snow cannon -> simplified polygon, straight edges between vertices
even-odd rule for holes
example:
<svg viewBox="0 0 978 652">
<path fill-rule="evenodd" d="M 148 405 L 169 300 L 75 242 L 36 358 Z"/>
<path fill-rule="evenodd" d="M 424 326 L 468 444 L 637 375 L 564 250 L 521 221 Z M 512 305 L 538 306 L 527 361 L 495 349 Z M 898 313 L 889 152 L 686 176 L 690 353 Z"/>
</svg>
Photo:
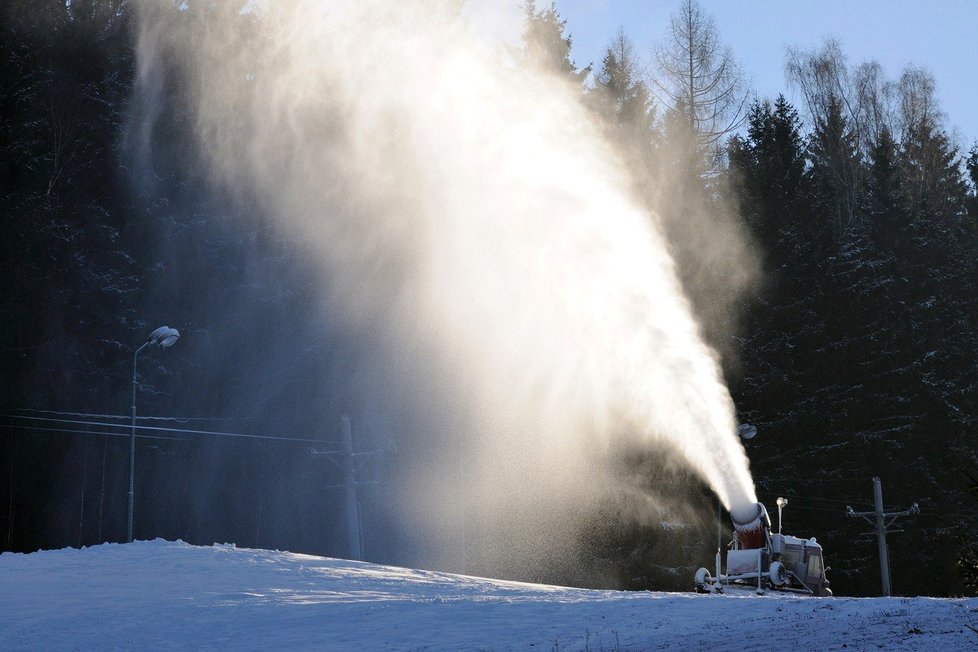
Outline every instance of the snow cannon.
<svg viewBox="0 0 978 652">
<path fill-rule="evenodd" d="M 770 518 L 766 509 L 762 503 L 757 503 L 743 510 L 731 509 L 731 518 L 734 528 L 734 535 L 739 543 L 739 547 L 743 549 L 753 549 L 764 548 L 767 544 L 771 526 Z"/>
<path fill-rule="evenodd" d="M 792 593 L 820 597 L 832 596 L 823 560 L 823 550 L 814 537 L 808 539 L 782 534 L 780 521 L 781 509 L 788 502 L 779 497 L 779 531 L 772 534 L 770 518 L 764 505 L 760 503 L 730 510 L 734 529 L 733 537 L 727 547 L 725 559 L 726 565 L 725 572 L 721 565 L 721 549 L 717 551 L 715 562 L 715 578 L 706 567 L 698 569 L 694 576 L 694 589 L 702 593 L 724 593 L 735 590 L 748 591 L 761 595 L 769 591 Z"/>
</svg>

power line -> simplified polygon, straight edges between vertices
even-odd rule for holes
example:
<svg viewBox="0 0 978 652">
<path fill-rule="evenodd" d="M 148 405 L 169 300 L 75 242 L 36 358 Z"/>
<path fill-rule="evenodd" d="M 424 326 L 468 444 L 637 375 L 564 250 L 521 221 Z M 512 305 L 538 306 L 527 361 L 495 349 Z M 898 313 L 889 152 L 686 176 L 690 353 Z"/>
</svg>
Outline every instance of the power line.
<svg viewBox="0 0 978 652">
<path fill-rule="evenodd" d="M 0 428 L 50 432 L 72 434 L 79 434 L 93 436 L 102 436 L 123 437 L 128 438 L 130 435 L 126 433 L 102 432 L 67 429 L 49 428 L 37 426 L 6 424 L 0 424 Z M 171 441 L 193 441 L 187 438 L 167 437 L 152 435 L 136 435 L 137 438 L 148 439 Z"/>
<path fill-rule="evenodd" d="M 811 511 L 816 511 L 830 513 L 834 514 L 838 514 L 839 510 L 838 508 L 833 508 L 821 507 L 802 505 L 798 505 L 794 503 L 791 503 L 792 510 Z"/>
<path fill-rule="evenodd" d="M 788 497 L 792 497 L 806 499 L 817 500 L 821 502 L 828 502 L 847 503 L 852 502 L 852 500 L 846 499 L 847 500 L 827 498 L 819 496 L 808 496 L 791 493 L 782 493 L 778 495 L 782 495 Z M 757 492 L 761 495 L 775 495 L 775 492 Z"/>
<path fill-rule="evenodd" d="M 15 411 L 22 412 L 30 412 L 42 414 L 51 414 L 63 416 L 76 416 L 97 418 L 118 419 L 130 420 L 132 416 L 126 415 L 98 414 L 89 413 L 58 411 L 24 408 L 19 408 Z M 216 421 L 239 420 L 250 420 L 256 417 L 174 417 L 146 416 L 138 415 L 137 421 L 141 419 L 148 420 L 173 421 L 184 423 L 194 421 Z"/>
<path fill-rule="evenodd" d="M 191 429 L 184 429 L 142 425 L 137 424 L 136 428 L 140 430 L 147 430 L 167 432 L 242 438 L 297 442 L 317 444 L 338 444 L 334 441 L 319 439 L 262 435 Z M 38 417 L 15 415 L 0 415 L 3 418 L 8 418 L 37 421 L 63 423 L 111 428 L 130 428 L 130 424 L 123 424 L 67 419 L 61 419 L 50 417 Z"/>
<path fill-rule="evenodd" d="M 45 427 L 32 425 L 23 425 L 0 423 L 0 430 L 5 428 L 10 429 L 64 434 L 83 435 L 96 437 L 101 436 L 106 436 L 128 438 L 132 435 L 126 433 L 58 428 Z M 136 439 L 144 439 L 188 443 L 192 443 L 196 439 L 189 437 L 168 437 L 155 435 L 137 434 Z M 314 453 L 329 456 L 337 455 L 342 451 L 334 450 L 313 450 Z M 251 439 L 258 438 L 279 441 L 297 441 L 288 439 L 276 437 L 244 436 Z M 228 434 L 230 438 L 241 437 L 241 435 Z"/>
<path fill-rule="evenodd" d="M 864 477 L 850 476 L 844 477 L 820 478 L 804 478 L 792 477 L 784 478 L 783 482 L 819 483 L 846 482 L 860 480 L 864 480 Z"/>
<path fill-rule="evenodd" d="M 843 499 L 831 498 L 827 498 L 819 496 L 807 496 L 790 493 L 758 492 L 758 496 L 770 496 L 774 497 L 779 496 L 794 499 L 808 500 L 824 504 L 827 503 L 848 504 L 859 503 L 866 504 L 869 502 L 861 499 L 851 499 L 847 498 Z"/>
</svg>

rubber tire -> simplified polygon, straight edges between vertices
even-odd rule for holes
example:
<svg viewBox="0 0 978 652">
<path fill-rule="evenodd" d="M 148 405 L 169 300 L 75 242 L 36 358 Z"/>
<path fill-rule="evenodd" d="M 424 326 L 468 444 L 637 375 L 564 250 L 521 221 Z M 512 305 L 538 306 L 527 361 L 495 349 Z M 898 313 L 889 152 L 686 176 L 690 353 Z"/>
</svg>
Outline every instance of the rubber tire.
<svg viewBox="0 0 978 652">
<path fill-rule="evenodd" d="M 697 591 L 704 592 L 708 592 L 712 579 L 712 577 L 708 569 L 700 567 L 696 572 L 694 576 L 694 585 Z"/>
<path fill-rule="evenodd" d="M 787 570 L 782 563 L 778 561 L 775 561 L 770 564 L 770 568 L 768 574 L 771 584 L 775 587 L 781 587 L 787 584 L 788 580 Z"/>
</svg>

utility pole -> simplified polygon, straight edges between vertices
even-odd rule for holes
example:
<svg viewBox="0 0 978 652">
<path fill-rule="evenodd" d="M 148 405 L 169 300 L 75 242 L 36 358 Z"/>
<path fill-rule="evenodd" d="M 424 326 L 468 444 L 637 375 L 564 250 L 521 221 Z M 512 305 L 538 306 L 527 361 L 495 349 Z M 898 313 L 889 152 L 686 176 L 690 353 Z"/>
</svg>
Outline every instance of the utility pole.
<svg viewBox="0 0 978 652">
<path fill-rule="evenodd" d="M 378 480 L 366 481 L 358 481 L 356 477 L 359 469 L 364 463 L 394 451 L 393 442 L 386 448 L 369 451 L 354 452 L 351 420 L 349 416 L 344 414 L 341 418 L 341 441 L 339 450 L 311 451 L 316 454 L 323 455 L 332 463 L 339 467 L 342 473 L 342 484 L 324 486 L 328 489 L 343 489 L 345 496 L 345 506 L 348 548 L 348 559 L 363 561 L 363 530 L 360 506 L 356 487 L 381 484 Z"/>
<path fill-rule="evenodd" d="M 360 517 L 360 511 L 356 491 L 355 464 L 352 439 L 352 427 L 349 415 L 343 415 L 341 419 L 344 486 L 346 497 L 346 517 L 348 532 L 348 543 L 350 559 L 362 560 L 362 551 Z"/>
<path fill-rule="evenodd" d="M 880 477 L 873 477 L 874 491 L 874 504 L 875 508 L 873 512 L 855 512 L 850 506 L 846 506 L 846 515 L 851 518 L 859 516 L 874 526 L 874 532 L 867 534 L 876 534 L 878 542 L 883 596 L 888 597 L 892 595 L 891 590 L 890 569 L 886 536 L 887 532 L 898 533 L 904 530 L 889 530 L 889 528 L 899 517 L 919 514 L 919 508 L 916 502 L 907 510 L 896 512 L 884 512 Z"/>
</svg>

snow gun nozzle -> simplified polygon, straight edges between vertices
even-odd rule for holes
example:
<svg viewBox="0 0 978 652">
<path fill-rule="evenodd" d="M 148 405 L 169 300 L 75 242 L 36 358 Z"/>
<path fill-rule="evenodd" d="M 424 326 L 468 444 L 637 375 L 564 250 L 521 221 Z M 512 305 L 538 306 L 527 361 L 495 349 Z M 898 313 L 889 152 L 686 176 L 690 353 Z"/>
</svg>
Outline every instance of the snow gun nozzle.
<svg viewBox="0 0 978 652">
<path fill-rule="evenodd" d="M 759 503 L 741 508 L 731 509 L 731 518 L 737 539 L 741 548 L 748 549 L 765 548 L 767 535 L 770 530 L 771 522 L 767 511 L 763 504 Z"/>
</svg>

